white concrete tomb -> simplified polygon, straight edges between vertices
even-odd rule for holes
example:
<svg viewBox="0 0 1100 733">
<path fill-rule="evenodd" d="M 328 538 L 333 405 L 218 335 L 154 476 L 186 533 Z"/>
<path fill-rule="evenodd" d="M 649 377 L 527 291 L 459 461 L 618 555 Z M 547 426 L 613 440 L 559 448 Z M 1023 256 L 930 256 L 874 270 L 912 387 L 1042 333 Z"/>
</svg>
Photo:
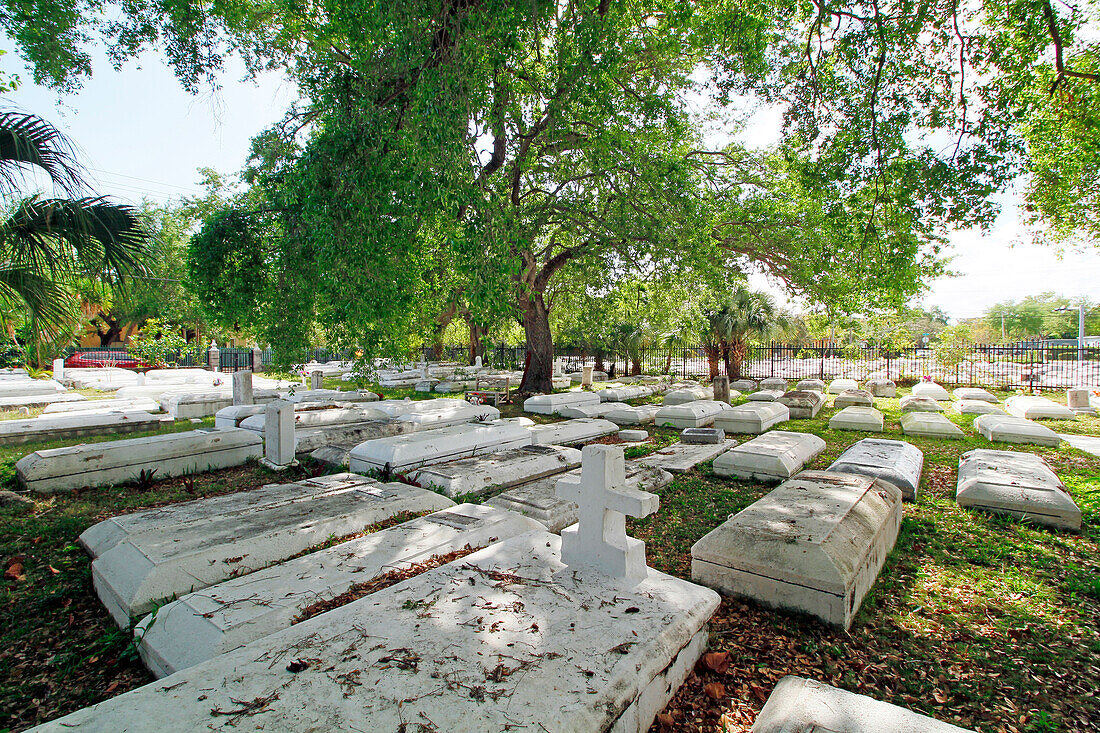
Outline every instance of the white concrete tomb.
<svg viewBox="0 0 1100 733">
<path fill-rule="evenodd" d="M 821 438 L 813 434 L 774 430 L 748 441 L 724 453 L 716 458 L 713 465 L 714 473 L 718 475 L 769 482 L 783 481 L 798 473 L 805 465 L 814 460 L 826 449 L 826 442 Z"/>
<path fill-rule="evenodd" d="M 977 449 L 969 452 L 960 457 L 956 499 L 959 506 L 1017 517 L 1034 523 L 1076 531 L 1081 530 L 1082 514 L 1066 487 L 1041 457 L 1030 453 Z"/>
</svg>

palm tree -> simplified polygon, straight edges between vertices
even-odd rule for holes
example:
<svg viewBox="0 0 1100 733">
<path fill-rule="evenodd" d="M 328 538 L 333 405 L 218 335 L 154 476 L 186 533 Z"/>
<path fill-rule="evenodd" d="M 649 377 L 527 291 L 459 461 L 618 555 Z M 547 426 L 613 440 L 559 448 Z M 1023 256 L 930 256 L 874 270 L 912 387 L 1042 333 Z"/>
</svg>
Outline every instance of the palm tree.
<svg viewBox="0 0 1100 733">
<path fill-rule="evenodd" d="M 784 322 L 784 317 L 771 296 L 766 293 L 752 291 L 740 285 L 733 293 L 729 301 L 718 310 L 706 313 L 710 333 L 708 341 L 713 343 L 717 353 L 723 359 L 727 373 L 731 379 L 739 379 L 741 375 L 741 366 L 747 356 L 751 338 L 755 336 L 763 336 Z M 712 372 L 716 372 L 716 364 L 712 363 Z"/>
<path fill-rule="evenodd" d="M 645 344 L 645 335 L 643 329 L 639 326 L 625 322 L 616 324 L 612 329 L 611 340 L 613 349 L 624 354 L 629 361 L 629 375 L 635 376 L 641 373 L 641 352 Z"/>
<path fill-rule="evenodd" d="M 144 271 L 148 237 L 136 210 L 88 193 L 81 169 L 74 156 L 72 146 L 56 128 L 38 116 L 16 111 L 0 112 L 0 192 L 7 214 L 0 222 L 0 308 L 22 308 L 37 337 L 47 343 L 71 324 L 74 296 L 71 285 L 79 278 L 91 278 L 122 285 L 127 278 Z M 62 197 L 21 196 L 20 190 L 30 168 L 44 172 Z"/>
</svg>

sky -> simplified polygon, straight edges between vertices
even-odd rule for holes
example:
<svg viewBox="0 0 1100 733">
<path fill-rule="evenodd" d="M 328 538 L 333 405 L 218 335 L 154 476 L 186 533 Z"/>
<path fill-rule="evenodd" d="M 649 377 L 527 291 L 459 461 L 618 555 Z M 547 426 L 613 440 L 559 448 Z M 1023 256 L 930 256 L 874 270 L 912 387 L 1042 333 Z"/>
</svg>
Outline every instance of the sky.
<svg viewBox="0 0 1100 733">
<path fill-rule="evenodd" d="M 230 64 L 217 91 L 194 96 L 185 92 L 161 59 L 149 53 L 116 73 L 101 54 L 94 57 L 94 74 L 78 93 L 62 95 L 31 83 L 8 38 L 0 38 L 0 46 L 9 52 L 0 58 L 1 69 L 20 74 L 21 88 L 0 99 L 1 104 L 40 114 L 55 124 L 75 142 L 98 192 L 137 204 L 145 197 L 159 202 L 200 193 L 198 167 L 212 167 L 224 173 L 235 173 L 245 162 L 251 137 L 279 119 L 296 97 L 294 87 L 277 75 L 267 75 L 256 81 L 244 81 L 243 66 Z M 926 307 L 938 306 L 955 319 L 977 316 L 996 303 L 1051 291 L 1071 297 L 1087 296 L 1100 301 L 1100 250 L 1060 253 L 1033 243 L 1021 221 L 1018 196 L 1011 191 L 1002 197 L 1002 214 L 989 234 L 964 229 L 950 234 L 951 269 L 960 275 L 934 281 L 920 303 Z M 774 138 L 780 125 L 776 110 L 763 110 L 735 137 L 759 144 Z M 758 272 L 749 279 L 754 286 L 771 290 L 782 298 L 782 289 Z"/>
</svg>

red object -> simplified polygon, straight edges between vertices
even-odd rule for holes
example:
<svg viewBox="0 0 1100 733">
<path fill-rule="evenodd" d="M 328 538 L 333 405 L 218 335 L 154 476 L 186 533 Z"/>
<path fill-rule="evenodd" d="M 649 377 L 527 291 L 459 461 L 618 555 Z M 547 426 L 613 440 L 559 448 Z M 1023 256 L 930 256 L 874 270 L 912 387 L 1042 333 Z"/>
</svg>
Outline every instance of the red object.
<svg viewBox="0 0 1100 733">
<path fill-rule="evenodd" d="M 125 352 L 99 351 L 76 352 L 65 360 L 65 366 L 73 368 L 97 368 L 110 366 L 128 369 L 151 368 L 151 366 L 143 361 L 136 359 Z"/>
</svg>

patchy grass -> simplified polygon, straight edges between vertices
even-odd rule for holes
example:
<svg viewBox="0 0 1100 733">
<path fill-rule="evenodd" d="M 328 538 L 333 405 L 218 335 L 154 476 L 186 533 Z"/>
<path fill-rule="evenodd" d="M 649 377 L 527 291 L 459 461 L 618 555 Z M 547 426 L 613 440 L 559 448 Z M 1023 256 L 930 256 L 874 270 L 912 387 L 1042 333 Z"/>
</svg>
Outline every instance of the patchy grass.
<svg viewBox="0 0 1100 733">
<path fill-rule="evenodd" d="M 945 412 L 968 436 L 961 441 L 910 439 L 900 434 L 898 400 L 878 400 L 887 417 L 885 437 L 909 439 L 926 453 L 921 498 L 905 507 L 905 519 L 896 547 L 848 634 L 805 617 L 726 597 L 712 623 L 711 650 L 726 653 L 729 667 L 719 672 L 701 665 L 664 713 L 667 730 L 746 731 L 774 685 L 785 673 L 808 676 L 980 731 L 1096 731 L 1100 724 L 1100 459 L 1066 446 L 1054 449 L 997 444 L 996 449 L 1032 450 L 1048 459 L 1085 513 L 1085 530 L 1080 534 L 1053 531 L 960 509 L 954 502 L 955 472 L 960 453 L 990 444 L 975 435 L 972 418 Z M 109 516 L 141 508 L 245 489 L 306 476 L 310 467 L 280 475 L 251 465 L 184 479 L 161 480 L 145 493 L 130 485 L 39 499 L 30 513 L 0 507 L 0 561 L 21 557 L 25 578 L 5 581 L 0 594 L 0 731 L 22 729 L 137 687 L 152 679 L 138 662 L 128 635 L 115 627 L 91 590 L 89 558 L 74 542 L 83 529 Z M 690 579 L 690 546 L 728 517 L 769 492 L 771 486 L 716 477 L 706 463 L 660 490 L 661 508 L 655 516 L 630 522 L 630 533 L 646 541 L 650 566 Z M 824 469 L 847 447 L 868 434 L 828 430 L 826 421 L 836 411 L 825 407 L 816 419 L 786 422 L 782 429 L 818 433 L 828 442 L 828 451 L 811 466 Z M 1081 418 L 1063 423 L 1043 421 L 1060 432 L 1100 435 L 1100 418 Z M 11 487 L 15 459 L 41 445 L 0 449 L 0 479 Z M 651 443 L 629 449 L 632 456 L 658 449 L 676 440 L 676 430 L 654 429 Z M 436 398 L 408 390 L 383 390 L 385 397 Z M 710 681 L 724 686 L 716 700 L 703 692 Z M 522 415 L 517 405 L 502 406 L 503 417 Z M 325 386 L 351 389 L 351 384 L 328 379 Z M 185 421 L 170 430 L 193 429 Z"/>
</svg>

